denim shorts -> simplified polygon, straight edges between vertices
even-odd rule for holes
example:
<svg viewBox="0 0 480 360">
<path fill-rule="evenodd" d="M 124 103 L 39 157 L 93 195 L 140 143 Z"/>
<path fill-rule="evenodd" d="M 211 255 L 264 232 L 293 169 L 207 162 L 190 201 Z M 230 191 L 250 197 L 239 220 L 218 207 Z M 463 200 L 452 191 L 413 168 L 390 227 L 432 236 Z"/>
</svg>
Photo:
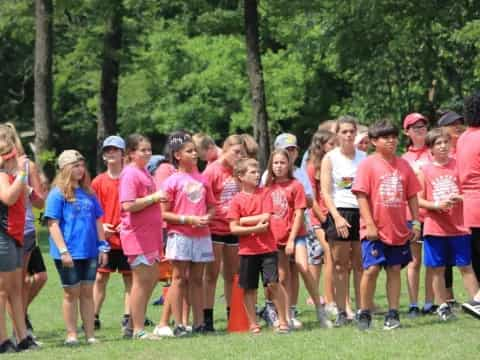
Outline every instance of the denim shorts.
<svg viewBox="0 0 480 360">
<path fill-rule="evenodd" d="M 62 261 L 56 259 L 54 260 L 57 271 L 59 274 L 62 287 L 66 288 L 73 287 L 77 286 L 81 284 L 93 284 L 95 280 L 97 270 L 98 262 L 97 258 L 93 258 L 89 259 L 83 259 L 73 260 L 74 266 L 70 268 L 68 267 L 64 267 Z"/>
<path fill-rule="evenodd" d="M 0 231 L 0 272 L 10 272 L 14 271 L 19 268 L 22 268 L 23 260 L 23 248 L 18 246 L 15 240 L 10 236 L 2 231 Z"/>
</svg>

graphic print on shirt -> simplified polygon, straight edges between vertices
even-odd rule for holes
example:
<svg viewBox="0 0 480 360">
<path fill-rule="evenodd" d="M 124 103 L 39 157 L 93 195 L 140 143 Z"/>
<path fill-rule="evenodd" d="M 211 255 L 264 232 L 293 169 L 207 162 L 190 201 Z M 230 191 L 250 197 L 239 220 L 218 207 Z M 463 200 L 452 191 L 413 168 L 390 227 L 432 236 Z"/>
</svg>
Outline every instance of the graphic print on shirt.
<svg viewBox="0 0 480 360">
<path fill-rule="evenodd" d="M 271 195 L 273 207 L 273 214 L 272 216 L 279 219 L 285 219 L 288 213 L 288 201 L 283 190 L 279 189 L 278 189 L 271 192 Z"/>
<path fill-rule="evenodd" d="M 186 181 L 183 187 L 183 191 L 186 195 L 190 202 L 195 203 L 195 204 L 201 201 L 205 192 L 205 188 L 204 188 L 203 184 L 197 181 Z"/>
<path fill-rule="evenodd" d="M 222 187 L 222 191 L 220 195 L 219 202 L 221 207 L 224 211 L 228 211 L 230 203 L 234 195 L 240 190 L 238 184 L 233 177 L 228 177 L 223 183 Z"/>
<path fill-rule="evenodd" d="M 432 196 L 434 201 L 440 201 L 438 202 L 446 201 L 450 199 L 452 195 L 459 195 L 459 189 L 456 183 L 454 176 L 450 175 L 441 175 L 432 180 Z"/>
<path fill-rule="evenodd" d="M 379 188 L 380 198 L 381 204 L 385 207 L 398 207 L 403 206 L 404 200 L 404 189 L 401 175 L 399 174 L 398 170 L 396 170 L 389 174 L 384 175 L 380 177 L 380 184 Z"/>
<path fill-rule="evenodd" d="M 352 185 L 354 181 L 354 177 L 342 177 L 340 181 L 337 182 L 337 187 L 348 190 L 352 188 Z"/>
<path fill-rule="evenodd" d="M 65 214 L 66 218 L 66 220 L 72 220 L 75 218 L 86 218 L 90 217 L 93 210 L 93 203 L 87 199 L 77 198 L 72 204 L 72 213 L 70 214 Z"/>
</svg>

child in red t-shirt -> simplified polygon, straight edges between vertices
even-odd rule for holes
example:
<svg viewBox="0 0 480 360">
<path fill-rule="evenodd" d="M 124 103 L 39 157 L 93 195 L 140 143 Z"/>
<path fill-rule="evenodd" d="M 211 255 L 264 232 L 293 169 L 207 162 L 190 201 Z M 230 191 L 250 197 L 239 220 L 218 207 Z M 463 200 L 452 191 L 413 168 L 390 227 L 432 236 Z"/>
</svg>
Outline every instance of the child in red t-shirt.
<svg viewBox="0 0 480 360">
<path fill-rule="evenodd" d="M 389 310 L 385 317 L 384 329 L 393 329 L 400 326 L 400 321 L 398 313 L 401 283 L 400 278 L 401 267 L 406 265 L 411 259 L 409 241 L 417 241 L 420 236 L 420 224 L 418 220 L 418 201 L 417 194 L 420 190 L 420 185 L 415 174 L 407 161 L 396 156 L 395 153 L 398 141 L 398 129 L 388 122 L 381 120 L 369 128 L 369 136 L 375 148 L 375 153 L 364 160 L 359 166 L 352 190 L 357 196 L 361 216 L 360 229 L 360 237 L 362 241 L 362 259 L 364 271 L 361 281 L 360 291 L 361 309 L 358 316 L 358 329 L 365 330 L 371 326 L 371 311 L 376 283 L 381 267 L 385 267 L 387 274 L 387 293 Z M 406 213 L 406 206 L 407 202 L 413 219 L 413 235 L 407 226 Z"/>
<path fill-rule="evenodd" d="M 444 272 L 447 265 L 458 266 L 463 278 L 465 288 L 471 297 L 480 296 L 479 287 L 471 263 L 471 237 L 469 229 L 464 225 L 462 199 L 457 172 L 455 159 L 449 157 L 450 149 L 450 135 L 443 129 L 437 128 L 427 133 L 426 142 L 433 156 L 433 161 L 421 167 L 419 177 L 423 189 L 420 193 L 419 198 L 420 206 L 427 210 L 424 223 L 424 230 L 425 266 L 432 269 L 433 277 L 433 286 L 436 298 L 441 302 L 437 312 L 441 320 L 446 321 L 454 317 L 452 310 L 447 301 L 449 297 L 445 282 Z"/>
<path fill-rule="evenodd" d="M 286 294 L 284 287 L 278 284 L 278 252 L 275 240 L 270 229 L 270 219 L 273 209 L 273 204 L 267 193 L 266 189 L 257 187 L 260 176 L 258 162 L 253 159 L 243 159 L 235 166 L 235 175 L 241 185 L 241 192 L 237 193 L 232 200 L 227 217 L 230 221 L 230 227 L 232 234 L 239 236 L 240 274 L 239 286 L 245 289 L 244 302 L 252 333 L 256 334 L 260 332 L 260 328 L 256 321 L 255 307 L 257 294 L 259 275 L 261 273 L 264 286 L 268 288 L 278 311 L 279 323 L 277 330 L 281 334 L 289 331 L 286 315 L 287 309 L 285 300 Z"/>
</svg>

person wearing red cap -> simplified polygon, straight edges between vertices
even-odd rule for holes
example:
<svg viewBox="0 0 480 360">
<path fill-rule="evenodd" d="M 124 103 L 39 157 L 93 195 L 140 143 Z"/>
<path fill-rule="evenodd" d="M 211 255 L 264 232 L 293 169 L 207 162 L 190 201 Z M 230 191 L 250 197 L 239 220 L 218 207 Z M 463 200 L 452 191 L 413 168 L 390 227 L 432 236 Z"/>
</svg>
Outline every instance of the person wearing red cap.
<svg viewBox="0 0 480 360">
<path fill-rule="evenodd" d="M 427 133 L 427 129 L 428 119 L 420 113 L 410 113 L 405 118 L 403 123 L 404 133 L 408 137 L 407 146 L 407 151 L 403 154 L 402 158 L 408 161 L 408 162 L 417 175 L 421 166 L 431 162 L 431 156 L 425 144 L 425 140 Z M 422 261 L 422 238 L 417 243 L 411 243 L 412 261 L 408 264 L 407 271 L 407 281 L 410 303 L 408 313 L 410 317 L 416 317 L 420 314 L 420 310 L 417 304 L 419 291 L 420 272 Z M 435 309 L 433 302 L 432 273 L 427 267 L 425 278 L 425 303 L 422 312 L 429 313 Z M 423 215 L 424 211 L 420 210 L 419 218 L 423 224 Z M 407 210 L 407 218 L 410 223 L 411 217 Z"/>
</svg>

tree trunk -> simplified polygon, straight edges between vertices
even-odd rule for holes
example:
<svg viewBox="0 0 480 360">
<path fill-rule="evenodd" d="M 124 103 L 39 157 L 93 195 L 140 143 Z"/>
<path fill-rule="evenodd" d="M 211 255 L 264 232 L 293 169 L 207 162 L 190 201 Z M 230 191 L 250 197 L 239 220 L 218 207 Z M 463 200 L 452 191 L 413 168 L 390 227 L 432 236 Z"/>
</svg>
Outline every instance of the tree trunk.
<svg viewBox="0 0 480 360">
<path fill-rule="evenodd" d="M 52 98 L 53 88 L 52 67 L 53 45 L 53 7 L 52 0 L 35 0 L 35 25 L 36 29 L 35 48 L 34 81 L 34 121 L 35 137 L 33 150 L 34 150 L 35 159 L 42 170 L 45 165 L 40 161 L 42 153 L 50 148 L 51 144 L 51 137 L 50 132 L 52 121 Z"/>
<path fill-rule="evenodd" d="M 100 89 L 99 104 L 99 109 L 97 125 L 97 172 L 101 170 L 102 164 L 101 146 L 104 139 L 108 136 L 116 133 L 117 129 L 117 103 L 118 87 L 120 68 L 120 54 L 122 38 L 122 9 L 121 2 L 113 1 L 111 4 L 109 15 L 106 21 L 106 28 L 103 43 L 103 54 Z"/>
<path fill-rule="evenodd" d="M 266 106 L 263 73 L 260 54 L 259 43 L 259 29 L 258 19 L 257 0 L 244 0 L 244 8 L 247 57 L 247 69 L 250 85 L 252 104 L 252 117 L 254 133 L 254 137 L 259 145 L 258 159 L 263 170 L 266 168 L 270 151 L 270 145 L 268 127 L 268 116 Z"/>
</svg>

